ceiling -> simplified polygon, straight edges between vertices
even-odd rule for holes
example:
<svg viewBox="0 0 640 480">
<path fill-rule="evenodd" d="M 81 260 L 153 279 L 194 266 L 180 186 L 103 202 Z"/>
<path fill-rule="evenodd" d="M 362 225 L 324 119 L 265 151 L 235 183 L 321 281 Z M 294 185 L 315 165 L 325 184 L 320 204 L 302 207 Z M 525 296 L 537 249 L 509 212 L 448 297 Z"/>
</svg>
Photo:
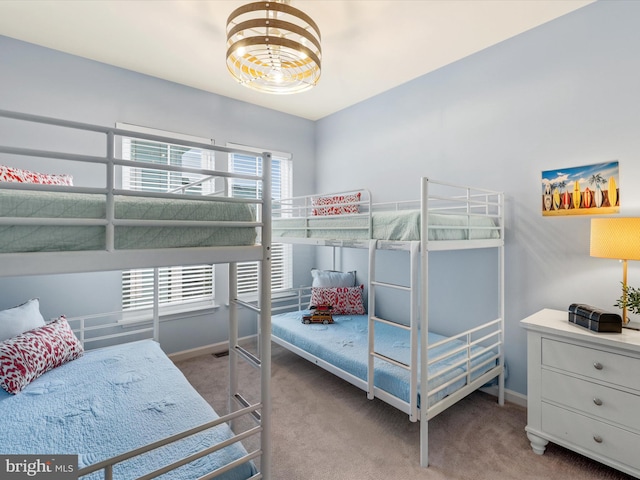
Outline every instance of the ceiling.
<svg viewBox="0 0 640 480">
<path fill-rule="evenodd" d="M 320 27 L 322 38 L 322 75 L 318 86 L 306 92 L 292 95 L 272 95 L 255 92 L 236 83 L 227 72 L 225 63 L 226 39 L 225 26 L 227 17 L 236 8 L 249 0 L 3 0 L 0 4 L 0 34 L 76 55 L 313 120 L 319 119 L 591 3 L 593 0 L 294 0 L 292 5 L 310 15 Z"/>
</svg>

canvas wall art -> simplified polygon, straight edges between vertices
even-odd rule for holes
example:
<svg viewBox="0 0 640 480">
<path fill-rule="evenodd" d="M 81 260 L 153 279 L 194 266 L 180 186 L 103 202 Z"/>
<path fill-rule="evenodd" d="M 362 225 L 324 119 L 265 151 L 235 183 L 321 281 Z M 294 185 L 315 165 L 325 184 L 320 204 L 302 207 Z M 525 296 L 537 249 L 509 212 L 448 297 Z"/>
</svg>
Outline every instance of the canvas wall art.
<svg viewBox="0 0 640 480">
<path fill-rule="evenodd" d="M 619 180 L 619 161 L 611 161 L 605 163 L 543 171 L 541 184 L 542 192 L 542 216 L 579 215 L 610 214 L 619 212 L 620 203 Z"/>
</svg>

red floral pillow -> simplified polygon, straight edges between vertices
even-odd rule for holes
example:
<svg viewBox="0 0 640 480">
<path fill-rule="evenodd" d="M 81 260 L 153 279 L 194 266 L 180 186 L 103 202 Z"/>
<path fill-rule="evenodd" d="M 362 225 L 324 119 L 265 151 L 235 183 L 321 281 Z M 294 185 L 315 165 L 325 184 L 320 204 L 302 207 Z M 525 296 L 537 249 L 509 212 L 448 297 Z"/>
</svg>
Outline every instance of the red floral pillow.
<svg viewBox="0 0 640 480">
<path fill-rule="evenodd" d="M 0 165 L 0 182 L 8 182 L 29 183 L 55 185 L 62 185 L 73 186 L 73 176 L 66 174 L 48 174 L 36 172 L 33 171 Z"/>
<path fill-rule="evenodd" d="M 359 204 L 354 202 L 360 202 L 361 193 L 355 193 L 357 194 L 345 195 L 340 195 L 325 197 L 320 197 L 312 199 L 312 205 L 320 208 L 312 208 L 312 215 L 317 216 L 331 215 L 350 214 L 359 213 Z"/>
<path fill-rule="evenodd" d="M 78 357 L 83 354 L 83 348 L 64 317 L 60 318 L 44 326 L 26 332 L 0 343 L 0 384 L 8 393 L 17 394 L 31 382 L 46 372 Z"/>
<path fill-rule="evenodd" d="M 332 305 L 332 314 L 341 315 L 361 315 L 366 313 L 363 303 L 362 294 L 364 286 L 362 285 L 355 287 L 312 287 L 311 305 Z"/>
</svg>

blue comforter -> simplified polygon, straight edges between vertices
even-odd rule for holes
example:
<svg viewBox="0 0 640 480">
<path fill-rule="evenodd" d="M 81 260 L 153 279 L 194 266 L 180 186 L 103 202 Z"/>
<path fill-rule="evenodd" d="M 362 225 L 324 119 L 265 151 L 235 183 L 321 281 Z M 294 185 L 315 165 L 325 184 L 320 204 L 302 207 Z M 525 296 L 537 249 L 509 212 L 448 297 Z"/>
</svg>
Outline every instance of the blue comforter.
<svg viewBox="0 0 640 480">
<path fill-rule="evenodd" d="M 84 356 L 48 372 L 33 382 L 17 395 L 10 395 L 0 388 L 0 454 L 78 454 L 81 468 L 216 419 L 218 415 L 194 389 L 154 341 L 146 340 L 86 352 Z M 130 480 L 217 443 L 229 437 L 231 433 L 227 424 L 217 427 L 117 466 L 114 470 L 114 479 Z M 165 475 L 161 478 L 192 480 L 247 453 L 237 443 Z M 252 463 L 240 466 L 220 477 L 229 480 L 246 479 L 256 472 Z M 97 472 L 88 478 L 103 478 L 101 473 Z"/>
<path fill-rule="evenodd" d="M 272 334 L 280 339 L 297 347 L 362 380 L 367 380 L 368 342 L 368 317 L 364 315 L 342 315 L 334 316 L 335 323 L 327 325 L 319 324 L 304 325 L 301 321 L 302 315 L 310 311 L 300 311 L 272 316 Z M 384 324 L 378 324 L 375 328 L 375 343 L 377 352 L 407 365 L 410 361 L 410 340 L 408 331 Z M 410 392 L 410 376 L 407 370 L 375 358 L 374 385 L 408 403 Z M 466 365 L 458 366 L 444 373 L 448 369 L 462 360 L 466 359 L 466 352 L 462 351 L 436 362 L 429 367 L 429 390 L 431 391 L 466 372 Z M 479 347 L 471 349 L 478 355 L 472 362 L 472 380 L 496 366 L 496 361 L 481 365 L 496 354 L 491 350 L 484 352 Z M 441 390 L 429 394 L 429 406 L 433 405 L 440 400 L 465 385 L 467 381 L 463 378 L 449 384 Z M 453 341 L 444 345 L 429 349 L 429 358 L 436 359 L 465 345 L 460 341 Z M 446 337 L 430 332 L 428 341 L 430 345 Z"/>
</svg>

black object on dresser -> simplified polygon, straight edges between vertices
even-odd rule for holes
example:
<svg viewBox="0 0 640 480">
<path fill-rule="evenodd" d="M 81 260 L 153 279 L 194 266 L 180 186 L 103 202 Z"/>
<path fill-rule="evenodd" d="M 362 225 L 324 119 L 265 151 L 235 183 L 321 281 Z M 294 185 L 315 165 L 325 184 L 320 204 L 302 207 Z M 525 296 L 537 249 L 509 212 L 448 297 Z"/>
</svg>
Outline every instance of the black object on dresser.
<svg viewBox="0 0 640 480">
<path fill-rule="evenodd" d="M 621 316 L 615 313 L 611 313 L 590 305 L 573 303 L 568 307 L 568 321 L 596 332 L 621 333 L 622 329 L 622 320 Z"/>
</svg>

